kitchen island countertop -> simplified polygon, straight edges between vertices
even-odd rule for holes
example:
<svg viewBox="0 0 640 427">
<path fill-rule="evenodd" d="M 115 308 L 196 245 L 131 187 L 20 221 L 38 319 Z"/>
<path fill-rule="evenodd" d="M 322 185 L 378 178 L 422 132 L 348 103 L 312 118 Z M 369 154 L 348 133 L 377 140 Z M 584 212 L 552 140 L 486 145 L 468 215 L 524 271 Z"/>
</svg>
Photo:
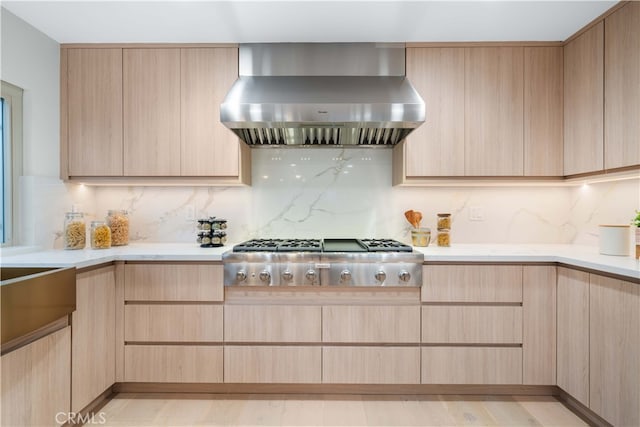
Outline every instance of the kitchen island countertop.
<svg viewBox="0 0 640 427">
<path fill-rule="evenodd" d="M 631 257 L 609 256 L 598 254 L 598 247 L 561 244 L 454 244 L 450 247 L 414 247 L 415 251 L 424 254 L 425 262 L 492 262 L 501 263 L 508 262 L 521 263 L 554 262 L 623 276 L 640 281 L 640 261 Z M 2 267 L 70 267 L 84 268 L 109 262 L 118 261 L 221 261 L 223 253 L 232 249 L 233 243 L 219 248 L 203 248 L 191 243 L 133 243 L 125 246 L 101 250 L 86 249 L 82 250 L 56 250 L 36 251 L 11 255 L 6 254 L 6 250 L 0 253 Z"/>
</svg>

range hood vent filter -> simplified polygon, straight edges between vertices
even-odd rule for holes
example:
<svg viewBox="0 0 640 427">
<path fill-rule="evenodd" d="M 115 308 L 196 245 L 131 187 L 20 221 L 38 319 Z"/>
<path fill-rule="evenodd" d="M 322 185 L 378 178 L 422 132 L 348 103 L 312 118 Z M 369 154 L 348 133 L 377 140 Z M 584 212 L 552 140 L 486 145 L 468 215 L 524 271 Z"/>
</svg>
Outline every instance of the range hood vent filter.
<svg viewBox="0 0 640 427">
<path fill-rule="evenodd" d="M 255 128 L 233 129 L 237 136 L 251 146 L 290 146 L 294 145 L 317 146 L 338 146 L 347 145 L 376 146 L 393 146 L 402 140 L 410 133 L 411 129 L 373 128 L 324 128 L 304 127 L 302 128 Z"/>
</svg>

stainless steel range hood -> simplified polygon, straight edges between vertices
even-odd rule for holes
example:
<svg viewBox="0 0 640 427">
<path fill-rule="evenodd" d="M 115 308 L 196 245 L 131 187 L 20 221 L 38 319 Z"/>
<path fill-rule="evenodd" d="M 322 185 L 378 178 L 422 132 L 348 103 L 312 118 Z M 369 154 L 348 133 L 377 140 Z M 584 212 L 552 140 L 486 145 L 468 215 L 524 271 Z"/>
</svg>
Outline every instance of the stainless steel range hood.
<svg viewBox="0 0 640 427">
<path fill-rule="evenodd" d="M 341 44 L 249 44 L 240 46 L 239 77 L 230 90 L 221 106 L 220 120 L 250 146 L 394 146 L 425 120 L 425 108 L 423 100 L 405 77 L 405 50 L 402 44 L 345 43 Z"/>
</svg>

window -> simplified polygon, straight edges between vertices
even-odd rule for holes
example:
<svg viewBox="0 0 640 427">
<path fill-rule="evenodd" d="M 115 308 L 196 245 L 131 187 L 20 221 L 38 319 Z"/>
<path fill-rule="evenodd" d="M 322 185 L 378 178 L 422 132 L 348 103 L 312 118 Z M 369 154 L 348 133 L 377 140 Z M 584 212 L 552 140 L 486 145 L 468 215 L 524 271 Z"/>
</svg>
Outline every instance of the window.
<svg viewBox="0 0 640 427">
<path fill-rule="evenodd" d="M 22 96 L 23 90 L 17 87 L 2 81 L 1 86 L 0 107 L 0 133 L 2 141 L 0 152 L 0 164 L 2 176 L 2 208 L 0 212 L 0 241 L 3 247 L 16 244 L 18 227 L 18 190 L 19 178 L 22 172 Z"/>
</svg>

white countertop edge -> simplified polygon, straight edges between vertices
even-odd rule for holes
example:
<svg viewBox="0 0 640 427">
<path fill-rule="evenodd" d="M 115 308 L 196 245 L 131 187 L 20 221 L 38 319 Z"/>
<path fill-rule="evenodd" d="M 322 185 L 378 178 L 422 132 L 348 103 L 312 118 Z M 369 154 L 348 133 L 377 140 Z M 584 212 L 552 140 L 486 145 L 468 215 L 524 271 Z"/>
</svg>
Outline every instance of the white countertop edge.
<svg viewBox="0 0 640 427">
<path fill-rule="evenodd" d="M 640 279 L 640 261 L 629 257 L 606 256 L 599 254 L 597 247 L 556 244 L 457 244 L 449 248 L 431 247 L 422 248 L 414 247 L 415 251 L 424 255 L 424 262 L 475 262 L 518 263 L 548 263 L 553 262 L 636 279 Z M 223 253 L 232 250 L 233 244 L 218 248 L 202 248 L 190 243 L 135 243 L 125 246 L 102 250 L 87 249 L 76 251 L 54 250 L 26 253 L 7 256 L 3 253 L 0 261 L 3 267 L 74 267 L 81 269 L 115 261 L 221 262 Z"/>
</svg>

